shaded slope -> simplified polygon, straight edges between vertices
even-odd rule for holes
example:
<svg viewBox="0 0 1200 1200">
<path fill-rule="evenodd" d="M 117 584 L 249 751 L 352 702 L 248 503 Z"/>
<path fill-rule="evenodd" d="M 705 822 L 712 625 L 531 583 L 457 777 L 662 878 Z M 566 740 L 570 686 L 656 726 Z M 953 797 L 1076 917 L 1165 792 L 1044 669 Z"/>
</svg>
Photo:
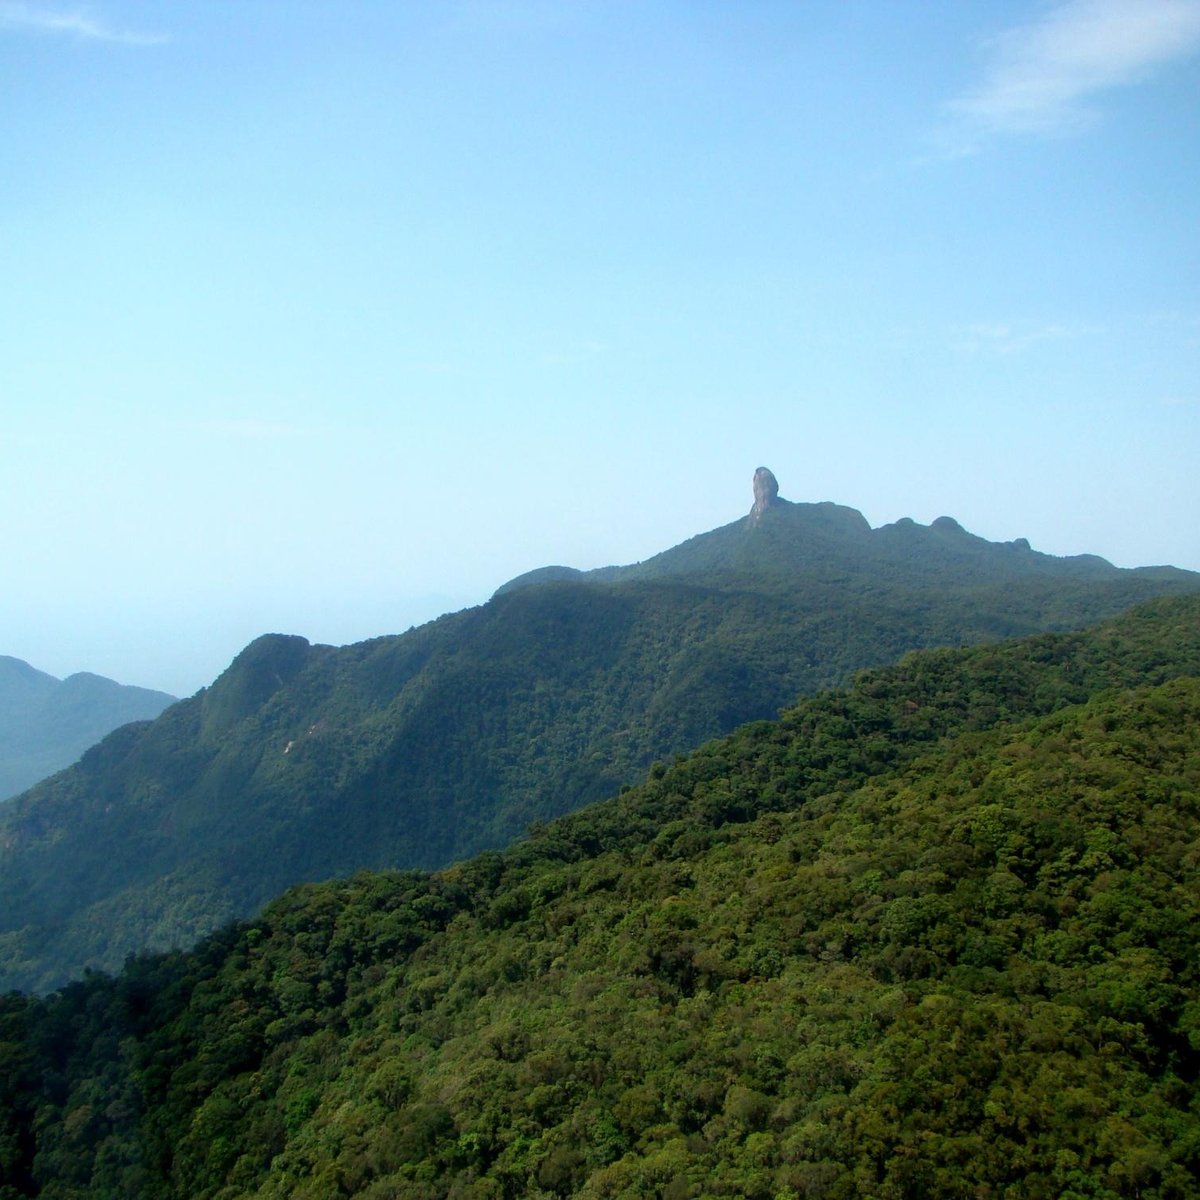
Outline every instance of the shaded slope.
<svg viewBox="0 0 1200 1200">
<path fill-rule="evenodd" d="M 120 725 L 156 717 L 175 699 L 164 693 L 121 684 L 91 673 L 76 673 L 62 681 L 32 667 L 20 659 L 0 655 L 0 800 L 10 798 L 76 761 L 83 752 Z"/>
<path fill-rule="evenodd" d="M 209 940 L 190 955 L 136 961 L 114 982 L 95 977 L 46 1002 L 11 998 L 0 1008 L 3 1168 L 14 1195 L 187 1197 L 686 1196 L 1075 1196 L 1186 1200 L 1200 1168 L 1197 1100 L 1200 903 L 1194 880 L 1200 832 L 1200 602 L 1162 602 L 1096 631 L 910 658 L 707 747 L 623 796 L 552 824 L 528 842 L 432 876 L 389 874 L 294 890 L 252 923 Z"/>
<path fill-rule="evenodd" d="M 755 523 L 735 522 L 634 568 L 504 590 L 488 603 L 409 632 L 335 650 L 272 634 L 250 645 L 215 684 L 143 729 L 122 732 L 88 754 L 76 769 L 14 801 L 0 817 L 0 980 L 7 986 L 48 987 L 87 966 L 116 967 L 131 948 L 188 943 L 232 916 L 247 915 L 291 883 L 386 866 L 434 867 L 510 841 L 528 826 L 605 796 L 640 777 L 649 765 L 850 676 L 853 671 L 923 646 L 966 643 L 1095 621 L 1151 594 L 1200 584 L 1185 572 L 1164 579 L 1095 562 L 1081 564 L 985 543 L 957 529 L 915 527 L 915 546 L 884 553 L 859 513 L 836 506 L 780 503 Z"/>
</svg>

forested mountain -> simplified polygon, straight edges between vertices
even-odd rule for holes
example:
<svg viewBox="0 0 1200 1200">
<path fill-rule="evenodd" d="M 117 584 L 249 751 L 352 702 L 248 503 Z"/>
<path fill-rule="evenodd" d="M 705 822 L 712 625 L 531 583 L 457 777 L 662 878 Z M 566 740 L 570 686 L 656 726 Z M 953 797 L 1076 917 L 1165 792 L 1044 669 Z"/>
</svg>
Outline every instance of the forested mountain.
<svg viewBox="0 0 1200 1200">
<path fill-rule="evenodd" d="M 0 655 L 0 802 L 75 762 L 83 752 L 121 724 L 157 717 L 175 698 L 161 692 L 120 684 L 92 673 L 80 672 L 61 680 L 36 669 L 20 659 Z"/>
<path fill-rule="evenodd" d="M 0 1197 L 297 1200 L 557 1197 L 942 1198 L 969 1196 L 1191 1200 L 1200 1174 L 1200 892 L 1200 597 L 1157 601 L 1093 630 L 912 655 L 652 771 L 645 784 L 537 829 L 528 840 L 433 874 L 394 871 L 294 889 L 253 920 L 213 935 L 192 952 L 134 958 L 115 979 L 95 974 L 44 1000 L 12 994 L 0 1003 Z"/>
<path fill-rule="evenodd" d="M 974 537 L 946 518 L 926 528 L 907 521 L 873 531 L 856 511 L 831 504 L 790 504 L 760 486 L 751 515 L 640 564 L 579 577 L 555 568 L 548 579 L 515 581 L 487 603 L 403 634 L 336 649 L 274 634 L 253 642 L 215 683 L 146 726 L 119 730 L 72 769 L 8 804 L 0 815 L 0 984 L 28 988 L 50 987 L 90 966 L 113 968 L 135 947 L 186 945 L 231 917 L 248 915 L 292 883 L 344 875 L 365 867 L 436 867 L 509 842 L 528 826 L 602 798 L 643 776 L 647 767 L 750 720 L 772 717 L 795 697 L 845 682 L 860 667 L 894 660 L 909 649 L 1075 627 L 1113 614 L 1148 596 L 1200 588 L 1200 576 L 1167 568 L 1125 572 L 1095 558 L 1056 559 L 1017 543 L 996 545 Z"/>
</svg>

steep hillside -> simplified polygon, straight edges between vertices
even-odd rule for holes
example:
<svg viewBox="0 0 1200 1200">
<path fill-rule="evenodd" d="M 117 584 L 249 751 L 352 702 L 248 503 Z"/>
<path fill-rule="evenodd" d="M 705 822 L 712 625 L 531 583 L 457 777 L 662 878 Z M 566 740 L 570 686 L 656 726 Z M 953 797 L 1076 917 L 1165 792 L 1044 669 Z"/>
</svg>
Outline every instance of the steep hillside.
<svg viewBox="0 0 1200 1200">
<path fill-rule="evenodd" d="M 114 968 L 135 947 L 185 945 L 231 917 L 247 915 L 294 882 L 334 877 L 365 867 L 435 867 L 511 841 L 528 826 L 611 794 L 642 776 L 648 766 L 748 721 L 772 716 L 798 696 L 844 682 L 855 670 L 924 646 L 968 643 L 1100 620 L 1147 596 L 1200 586 L 1200 578 L 1183 572 L 1124 572 L 1098 560 L 1063 560 L 984 542 L 948 524 L 872 532 L 858 513 L 831 505 L 793 505 L 776 498 L 746 518 L 635 567 L 505 589 L 490 602 L 401 635 L 337 649 L 273 634 L 251 644 L 210 688 L 172 708 L 151 726 L 121 731 L 86 755 L 76 768 L 10 803 L 0 815 L 0 982 L 7 986 L 47 988 L 87 966 Z"/>
<path fill-rule="evenodd" d="M 122 724 L 157 717 L 175 698 L 161 692 L 120 684 L 92 673 L 78 673 L 61 680 L 36 669 L 19 659 L 0 655 L 0 801 L 17 794 L 76 761 L 84 751 Z"/>
<path fill-rule="evenodd" d="M 1200 894 L 1200 599 L 1161 601 L 1093 631 L 912 656 L 696 752 L 619 797 L 540 828 L 530 840 L 432 875 L 393 872 L 293 890 L 253 921 L 210 938 L 192 953 L 133 960 L 115 980 L 95 975 L 44 1001 L 11 995 L 0 1008 L 0 1196 L 286 1198 L 583 1197 L 1073 1197 L 1190 1200 L 1200 1173 Z"/>
</svg>

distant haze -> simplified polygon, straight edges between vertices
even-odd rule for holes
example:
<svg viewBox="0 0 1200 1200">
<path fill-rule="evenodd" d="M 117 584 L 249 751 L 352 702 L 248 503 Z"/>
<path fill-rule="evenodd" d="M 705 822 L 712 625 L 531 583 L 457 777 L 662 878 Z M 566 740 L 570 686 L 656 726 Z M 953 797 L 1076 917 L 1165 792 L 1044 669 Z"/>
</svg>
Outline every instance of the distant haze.
<svg viewBox="0 0 1200 1200">
<path fill-rule="evenodd" d="M 0 0 L 5 139 L 0 150 L 0 556 L 0 649 L 61 677 L 82 670 L 182 695 L 210 682 L 249 639 L 268 631 L 339 643 L 392 632 L 485 598 L 506 579 L 551 562 L 586 568 L 638 560 L 749 511 L 754 468 L 769 465 L 789 500 L 831 500 L 861 509 L 872 525 L 950 514 L 975 534 L 1056 554 L 1098 553 L 1121 567 L 1165 563 L 1200 570 L 1200 224 L 1200 0 L 985 0 L 981 4 L 729 5 L 528 2 L 148 4 L 101 0 L 79 9 L 42 0 Z"/>
</svg>

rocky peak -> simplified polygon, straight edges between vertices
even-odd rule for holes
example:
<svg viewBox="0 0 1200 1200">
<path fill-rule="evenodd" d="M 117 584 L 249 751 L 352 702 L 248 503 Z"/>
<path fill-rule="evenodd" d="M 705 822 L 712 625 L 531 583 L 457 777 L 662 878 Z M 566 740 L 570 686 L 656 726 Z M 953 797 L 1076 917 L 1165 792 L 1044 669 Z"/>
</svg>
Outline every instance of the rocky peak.
<svg viewBox="0 0 1200 1200">
<path fill-rule="evenodd" d="M 756 471 L 753 478 L 753 484 L 754 504 L 750 513 L 751 522 L 756 522 L 762 515 L 765 510 L 777 502 L 778 498 L 779 486 L 775 476 L 768 468 L 760 466 Z"/>
</svg>

